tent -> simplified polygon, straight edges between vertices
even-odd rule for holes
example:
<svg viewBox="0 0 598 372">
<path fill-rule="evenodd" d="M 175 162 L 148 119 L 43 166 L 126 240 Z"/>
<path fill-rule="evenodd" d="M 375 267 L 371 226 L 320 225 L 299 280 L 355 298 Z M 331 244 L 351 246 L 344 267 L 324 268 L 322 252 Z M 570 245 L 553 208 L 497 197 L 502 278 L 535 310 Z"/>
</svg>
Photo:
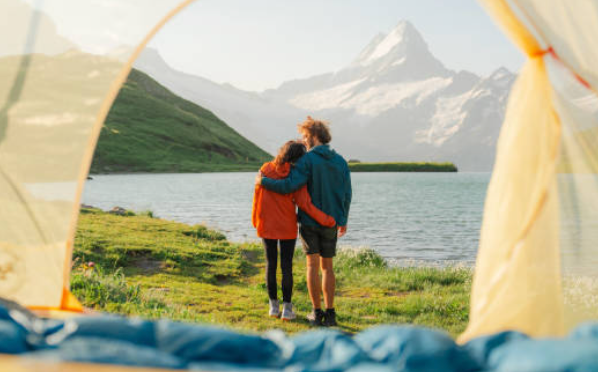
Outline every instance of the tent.
<svg viewBox="0 0 598 372">
<path fill-rule="evenodd" d="M 0 218 L 0 271 L 4 277 L 0 284 L 0 296 L 16 301 L 32 309 L 45 310 L 80 310 L 81 306 L 69 293 L 70 263 L 81 195 L 101 127 L 112 103 L 130 71 L 132 62 L 155 33 L 173 16 L 192 1 L 167 0 L 150 3 L 140 0 L 118 2 L 97 0 L 85 1 L 28 1 L 0 0 L 0 8 L 5 18 L 2 22 L 2 53 L 0 61 L 0 78 L 3 83 L 0 89 L 0 191 L 3 206 Z M 66 37 L 75 38 L 75 43 Z"/>
<path fill-rule="evenodd" d="M 561 335 L 583 321 L 598 318 L 596 306 L 590 302 L 598 294 L 595 280 L 598 276 L 596 256 L 598 249 L 598 132 L 598 47 L 593 36 L 598 34 L 598 1 L 487 0 L 481 2 L 510 37 L 528 57 L 510 96 L 505 119 L 497 147 L 497 158 L 487 196 L 471 300 L 470 324 L 462 340 L 510 328 L 536 336 L 552 336 Z"/>
<path fill-rule="evenodd" d="M 598 318 L 595 302 L 598 294 L 596 259 L 598 236 L 598 67 L 598 0 L 479 0 L 528 58 L 512 91 L 498 145 L 497 158 L 486 201 L 481 239 L 472 292 L 470 323 L 460 342 L 507 330 L 519 331 L 535 337 L 561 336 L 585 320 Z M 129 72 L 133 61 L 150 39 L 170 19 L 194 1 L 173 0 L 0 0 L 0 47 L 0 198 L 0 296 L 51 316 L 81 311 L 81 306 L 69 292 L 70 261 L 82 190 L 99 133 L 110 107 Z M 40 329 L 50 330 L 55 323 L 43 323 Z"/>
</svg>

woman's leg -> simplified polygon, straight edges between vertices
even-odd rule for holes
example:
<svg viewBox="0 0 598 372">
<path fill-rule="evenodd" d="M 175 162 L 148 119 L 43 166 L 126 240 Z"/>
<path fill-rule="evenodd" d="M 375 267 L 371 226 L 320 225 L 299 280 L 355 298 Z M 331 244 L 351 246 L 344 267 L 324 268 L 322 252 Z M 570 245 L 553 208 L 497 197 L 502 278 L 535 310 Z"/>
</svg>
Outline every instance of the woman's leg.
<svg viewBox="0 0 598 372">
<path fill-rule="evenodd" d="M 268 292 L 269 297 L 272 301 L 277 299 L 277 285 L 276 280 L 277 262 L 278 240 L 274 239 L 263 239 L 264 246 L 266 259 L 266 281 Z"/>
<path fill-rule="evenodd" d="M 289 240 L 280 240 L 281 259 L 282 281 L 283 302 L 291 302 L 292 297 L 293 283 L 293 275 L 292 271 L 294 251 L 296 242 L 296 239 Z"/>
</svg>

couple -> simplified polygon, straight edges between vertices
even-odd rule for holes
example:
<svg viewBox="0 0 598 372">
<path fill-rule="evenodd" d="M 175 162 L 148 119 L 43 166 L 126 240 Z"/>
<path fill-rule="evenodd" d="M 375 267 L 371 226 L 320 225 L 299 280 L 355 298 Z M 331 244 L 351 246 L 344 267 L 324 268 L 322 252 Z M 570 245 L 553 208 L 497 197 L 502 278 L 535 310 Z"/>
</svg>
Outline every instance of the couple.
<svg viewBox="0 0 598 372">
<path fill-rule="evenodd" d="M 346 161 L 328 146 L 331 139 L 329 126 L 324 122 L 308 117 L 298 128 L 304 141 L 289 141 L 282 147 L 274 160 L 263 165 L 257 177 L 253 205 L 252 222 L 263 242 L 266 255 L 266 280 L 270 303 L 269 315 L 289 321 L 296 318 L 291 301 L 293 284 L 292 263 L 297 234 L 297 223 L 299 223 L 299 233 L 307 259 L 307 284 L 313 310 L 307 317 L 312 325 L 336 326 L 336 316 L 334 305 L 335 279 L 333 268 L 333 258 L 336 253 L 337 237 L 341 237 L 346 233 L 349 210 L 352 194 L 349 168 Z M 277 294 L 276 272 L 277 268 L 278 244 L 280 249 L 282 277 L 283 309 L 281 315 Z M 322 291 L 327 312 L 321 309 L 321 295 Z M 297 216 L 295 204 L 300 208 Z"/>
</svg>

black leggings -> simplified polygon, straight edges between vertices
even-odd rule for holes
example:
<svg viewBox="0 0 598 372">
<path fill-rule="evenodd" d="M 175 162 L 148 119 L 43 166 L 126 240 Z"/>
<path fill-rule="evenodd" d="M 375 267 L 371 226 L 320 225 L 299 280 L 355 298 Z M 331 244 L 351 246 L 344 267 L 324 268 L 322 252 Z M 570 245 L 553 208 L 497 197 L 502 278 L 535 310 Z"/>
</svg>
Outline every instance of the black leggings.
<svg viewBox="0 0 598 372">
<path fill-rule="evenodd" d="M 263 239 L 263 241 L 266 257 L 266 280 L 269 298 L 273 300 L 277 300 L 277 283 L 276 278 L 278 247 L 278 242 L 280 242 L 282 281 L 283 302 L 291 302 L 293 285 L 293 275 L 292 270 L 293 258 L 296 241 L 296 239 L 287 240 Z"/>
</svg>

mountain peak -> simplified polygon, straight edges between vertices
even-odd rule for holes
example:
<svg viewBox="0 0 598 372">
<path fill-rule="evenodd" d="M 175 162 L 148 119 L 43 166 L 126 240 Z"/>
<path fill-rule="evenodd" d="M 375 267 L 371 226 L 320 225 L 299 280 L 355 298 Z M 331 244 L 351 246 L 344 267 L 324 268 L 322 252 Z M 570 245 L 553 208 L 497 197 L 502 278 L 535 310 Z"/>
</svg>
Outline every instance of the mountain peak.
<svg viewBox="0 0 598 372">
<path fill-rule="evenodd" d="M 506 77 L 512 77 L 513 73 L 505 67 L 501 66 L 496 70 L 492 73 L 490 75 L 487 79 L 496 80 L 500 80 Z"/>
<path fill-rule="evenodd" d="M 134 67 L 139 69 L 151 75 L 155 70 L 160 69 L 166 69 L 170 68 L 158 50 L 150 47 L 146 47 L 142 52 L 134 63 Z"/>
<path fill-rule="evenodd" d="M 423 38 L 411 22 L 402 19 L 388 34 L 379 34 L 374 37 L 370 43 L 360 54 L 353 64 L 354 65 L 368 66 L 391 55 L 398 59 L 406 54 L 408 49 L 427 50 L 427 46 Z"/>
<path fill-rule="evenodd" d="M 482 80 L 482 84 L 492 89 L 497 89 L 501 90 L 506 89 L 511 86 L 512 83 L 517 76 L 505 67 L 500 67 L 493 72 Z"/>
<path fill-rule="evenodd" d="M 406 20 L 400 20 L 391 32 L 392 33 L 397 33 L 405 35 L 408 34 L 415 34 L 421 37 L 418 31 L 415 27 L 410 21 Z"/>
</svg>

